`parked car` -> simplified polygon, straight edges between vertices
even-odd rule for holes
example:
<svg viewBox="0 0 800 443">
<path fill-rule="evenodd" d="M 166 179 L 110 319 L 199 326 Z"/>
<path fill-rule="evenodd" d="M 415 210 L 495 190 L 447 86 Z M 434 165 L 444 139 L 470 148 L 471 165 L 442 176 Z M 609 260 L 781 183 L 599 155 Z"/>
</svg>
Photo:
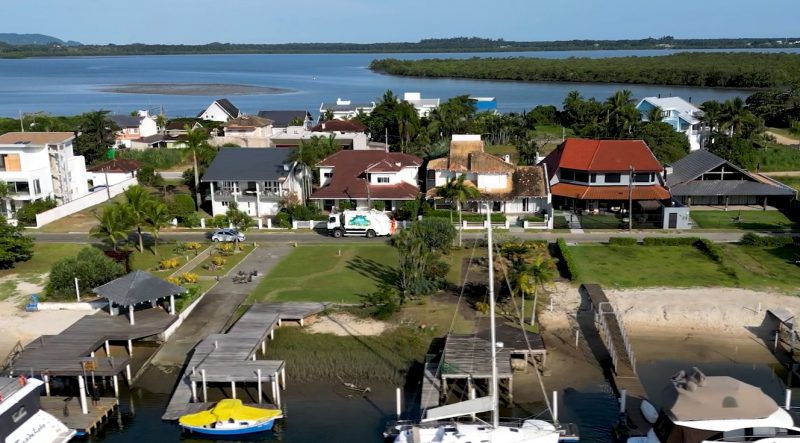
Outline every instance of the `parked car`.
<svg viewBox="0 0 800 443">
<path fill-rule="evenodd" d="M 245 240 L 245 235 L 241 233 L 234 229 L 220 229 L 213 232 L 210 239 L 214 242 L 230 242 L 237 241 L 241 242 Z"/>
</svg>

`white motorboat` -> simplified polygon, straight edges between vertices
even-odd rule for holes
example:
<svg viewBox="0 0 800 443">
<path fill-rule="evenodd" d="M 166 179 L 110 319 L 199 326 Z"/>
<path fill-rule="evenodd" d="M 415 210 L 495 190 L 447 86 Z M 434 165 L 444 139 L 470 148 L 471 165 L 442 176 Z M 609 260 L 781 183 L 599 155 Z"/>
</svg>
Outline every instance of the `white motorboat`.
<svg viewBox="0 0 800 443">
<path fill-rule="evenodd" d="M 67 428 L 63 423 L 40 407 L 40 392 L 43 382 L 37 379 L 31 378 L 21 380 L 16 378 L 0 378 L 0 442 L 9 443 L 23 442 L 28 443 L 66 443 L 75 435 L 75 431 Z"/>
<path fill-rule="evenodd" d="M 800 442 L 800 428 L 796 427 L 792 416 L 759 388 L 726 376 L 707 376 L 695 367 L 689 375 L 682 371 L 672 378 L 663 393 L 663 405 L 654 426 L 645 437 L 635 437 L 628 439 L 628 443 L 666 443 L 751 442 L 769 443 Z"/>
</svg>

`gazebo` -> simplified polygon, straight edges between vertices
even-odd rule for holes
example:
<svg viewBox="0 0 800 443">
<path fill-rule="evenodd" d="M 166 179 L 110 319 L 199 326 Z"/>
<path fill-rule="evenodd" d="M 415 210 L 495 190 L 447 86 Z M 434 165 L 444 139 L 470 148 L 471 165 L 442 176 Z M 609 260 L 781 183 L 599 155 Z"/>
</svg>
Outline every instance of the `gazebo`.
<svg viewBox="0 0 800 443">
<path fill-rule="evenodd" d="M 128 308 L 130 324 L 135 325 L 134 310 L 136 304 L 148 302 L 154 304 L 160 299 L 168 297 L 170 302 L 170 314 L 175 316 L 175 301 L 174 296 L 186 292 L 185 288 L 168 282 L 144 271 L 137 270 L 115 280 L 93 289 L 95 293 L 107 299 L 109 303 L 109 312 L 114 315 L 114 305 Z"/>
</svg>

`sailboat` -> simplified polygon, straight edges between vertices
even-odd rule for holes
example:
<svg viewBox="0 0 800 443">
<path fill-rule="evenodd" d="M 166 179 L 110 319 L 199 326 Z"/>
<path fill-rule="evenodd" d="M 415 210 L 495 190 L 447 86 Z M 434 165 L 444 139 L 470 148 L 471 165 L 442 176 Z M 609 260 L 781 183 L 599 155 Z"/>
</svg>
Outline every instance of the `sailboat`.
<svg viewBox="0 0 800 443">
<path fill-rule="evenodd" d="M 520 423 L 501 423 L 499 416 L 498 397 L 499 387 L 498 382 L 496 333 L 492 230 L 491 223 L 491 208 L 487 207 L 488 228 L 487 232 L 489 272 L 489 303 L 492 376 L 489 395 L 427 410 L 426 417 L 417 423 L 400 425 L 394 443 L 465 443 L 469 442 L 516 443 L 558 443 L 562 434 L 553 424 L 540 420 L 525 420 Z M 491 424 L 479 421 L 469 423 L 449 422 L 443 420 L 491 411 Z"/>
</svg>

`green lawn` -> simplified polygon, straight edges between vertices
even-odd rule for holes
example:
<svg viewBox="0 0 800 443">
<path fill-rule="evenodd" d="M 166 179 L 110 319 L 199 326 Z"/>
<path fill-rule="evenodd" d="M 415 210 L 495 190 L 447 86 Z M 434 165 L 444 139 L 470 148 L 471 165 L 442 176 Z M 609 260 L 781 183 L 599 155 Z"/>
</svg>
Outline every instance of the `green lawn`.
<svg viewBox="0 0 800 443">
<path fill-rule="evenodd" d="M 194 301 L 216 284 L 216 280 L 201 280 L 194 284 L 186 284 L 182 286 L 186 288 L 196 287 L 197 291 L 192 295 L 187 294 L 176 298 L 175 302 L 176 304 L 176 312 L 180 313 Z"/>
<path fill-rule="evenodd" d="M 146 247 L 144 252 L 139 252 L 138 249 L 134 249 L 130 256 L 130 264 L 131 268 L 141 270 L 152 273 L 164 279 L 173 273 L 187 262 L 187 254 L 190 261 L 194 256 L 194 252 L 189 252 L 179 255 L 174 253 L 174 244 L 165 244 L 158 245 L 159 256 L 151 249 Z M 159 270 L 159 263 L 165 259 L 177 258 L 179 263 L 176 267 L 164 270 Z"/>
<path fill-rule="evenodd" d="M 739 282 L 741 286 L 761 290 L 770 288 L 800 296 L 800 268 L 793 262 L 800 257 L 800 248 L 793 246 L 788 246 L 777 248 L 766 248 L 738 245 L 723 245 L 726 261 L 736 269 Z"/>
<path fill-rule="evenodd" d="M 12 274 L 18 274 L 22 277 L 28 277 L 33 278 L 38 277 L 45 273 L 49 273 L 52 266 L 55 262 L 65 257 L 77 255 L 80 250 L 87 246 L 86 244 L 74 243 L 35 243 L 33 257 L 29 261 L 18 263 L 11 269 L 0 270 L 0 280 Z"/>
<path fill-rule="evenodd" d="M 584 229 L 612 229 L 616 230 L 621 228 L 622 219 L 614 215 L 598 214 L 599 215 L 584 214 L 580 216 L 581 227 Z"/>
<path fill-rule="evenodd" d="M 774 175 L 770 174 L 770 177 L 781 182 L 782 183 L 791 187 L 800 192 L 800 176 L 786 176 Z"/>
<path fill-rule="evenodd" d="M 734 278 L 722 272 L 719 265 L 695 248 L 690 246 L 640 246 L 579 245 L 570 247 L 582 279 L 581 283 L 598 283 L 605 286 L 624 288 L 637 287 L 654 287 L 733 286 L 737 284 Z"/>
<path fill-rule="evenodd" d="M 786 146 L 775 143 L 766 143 L 764 149 L 756 149 L 754 157 L 752 161 L 751 169 L 755 169 L 752 165 L 759 165 L 759 172 L 766 172 L 789 171 L 800 170 L 800 150 L 795 147 Z"/>
<path fill-rule="evenodd" d="M 381 282 L 392 282 L 394 278 L 398 259 L 395 249 L 387 245 L 374 245 L 334 244 L 332 245 L 300 245 L 285 258 L 260 282 L 250 297 L 251 301 L 271 300 L 284 301 L 312 301 L 358 303 L 361 295 L 373 292 Z"/>
<path fill-rule="evenodd" d="M 553 220 L 554 224 L 554 229 L 569 229 L 569 225 L 565 216 L 561 215 L 555 215 Z"/>
<path fill-rule="evenodd" d="M 235 266 L 243 260 L 254 248 L 252 243 L 242 243 L 240 247 L 244 248 L 235 254 L 222 257 L 226 259 L 226 263 L 221 268 L 214 270 L 207 269 L 211 262 L 213 256 L 220 254 L 214 249 L 210 255 L 191 271 L 201 276 L 222 276 L 226 274 Z"/>
<path fill-rule="evenodd" d="M 741 211 L 698 211 L 692 210 L 690 214 L 697 227 L 705 229 L 729 229 L 752 230 L 798 230 L 798 224 L 790 220 L 783 213 L 774 210 L 768 211 L 755 210 Z"/>
</svg>

